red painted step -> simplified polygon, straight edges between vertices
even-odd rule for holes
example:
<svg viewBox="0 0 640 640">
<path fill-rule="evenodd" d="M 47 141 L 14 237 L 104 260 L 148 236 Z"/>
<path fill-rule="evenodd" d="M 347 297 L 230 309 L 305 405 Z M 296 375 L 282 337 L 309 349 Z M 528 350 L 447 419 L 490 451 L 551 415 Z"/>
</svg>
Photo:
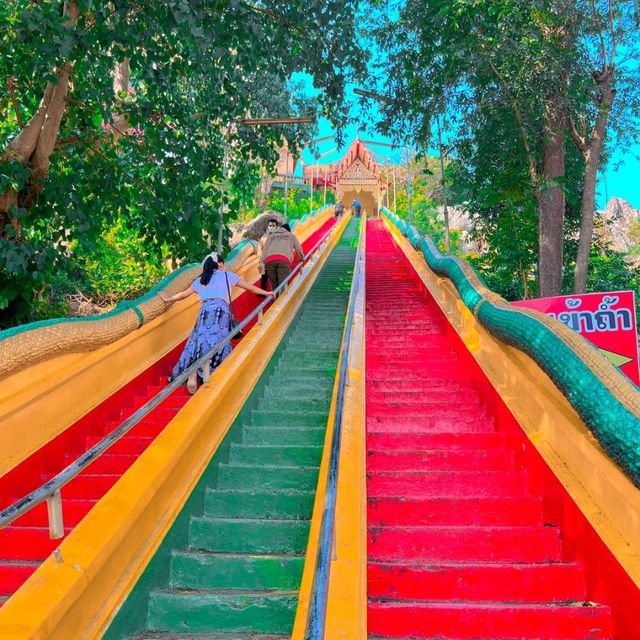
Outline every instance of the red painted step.
<svg viewBox="0 0 640 640">
<path fill-rule="evenodd" d="M 370 562 L 368 566 L 369 598 L 382 600 L 401 599 L 417 601 L 463 600 L 469 602 L 495 601 L 513 603 L 563 602 L 578 599 L 584 601 L 587 597 L 583 569 L 578 563 L 521 563 L 431 563 L 423 565 L 391 565 L 386 563 Z"/>
<path fill-rule="evenodd" d="M 507 495 L 511 497 L 526 498 L 529 494 L 526 472 L 520 471 L 499 472 L 453 471 L 377 471 L 368 473 L 368 495 L 374 497 L 404 496 L 411 497 L 430 497 L 447 496 L 453 498 L 463 496 L 485 497 Z"/>
<path fill-rule="evenodd" d="M 460 451 L 443 449 L 439 450 L 417 450 L 413 449 L 405 450 L 398 449 L 390 451 L 369 451 L 367 462 L 368 469 L 375 471 L 441 471 L 450 470 L 454 471 L 463 468 L 476 471 L 512 470 L 514 466 L 514 456 L 512 452 L 503 452 L 490 449 L 482 450 Z"/>
<path fill-rule="evenodd" d="M 591 604 L 583 564 L 566 558 L 556 518 L 548 516 L 546 499 L 532 492 L 540 485 L 539 476 L 523 468 L 523 448 L 512 431 L 502 432 L 503 421 L 494 392 L 433 301 L 422 288 L 415 273 L 380 221 L 369 221 L 367 239 L 367 342 L 366 381 L 367 395 L 368 629 L 370 638 L 436 639 L 529 639 L 562 640 L 613 637 L 611 610 L 607 606 Z"/>
<path fill-rule="evenodd" d="M 137 458 L 136 454 L 114 454 L 107 452 L 98 458 L 87 467 L 87 472 L 93 474 L 122 474 L 134 463 Z"/>
<path fill-rule="evenodd" d="M 40 561 L 28 561 L 24 560 L 11 562 L 3 561 L 0 565 L 0 593 L 8 594 L 12 593 L 20 587 L 31 575 L 38 567 Z"/>
<path fill-rule="evenodd" d="M 387 524 L 380 527 L 372 524 L 369 528 L 368 543 L 369 558 L 378 560 L 385 559 L 432 561 L 512 562 L 534 563 L 539 562 L 557 562 L 561 560 L 559 531 L 553 527 L 508 527 L 464 526 L 450 527 L 430 525 L 408 526 L 391 526 Z"/>
<path fill-rule="evenodd" d="M 110 454 L 132 454 L 137 456 L 141 453 L 153 442 L 154 438 L 152 437 L 137 437 L 134 435 L 126 434 L 112 445 L 109 449 Z M 86 444 L 88 449 L 92 447 L 102 440 L 103 436 L 94 436 L 87 439 Z"/>
<path fill-rule="evenodd" d="M 368 417 L 368 423 L 375 432 L 395 432 L 400 431 L 418 433 L 488 433 L 495 431 L 495 422 L 485 415 L 475 416 L 471 414 L 465 415 L 452 409 L 447 412 L 432 412 L 421 414 L 408 415 L 403 412 L 396 415 L 390 413 L 385 416 L 375 415 Z"/>
<path fill-rule="evenodd" d="M 392 523 L 399 526 L 412 525 L 421 525 L 454 526 L 467 525 L 472 526 L 480 521 L 489 526 L 530 526 L 543 524 L 543 503 L 539 497 L 525 498 L 516 498 L 503 496 L 493 497 L 388 497 L 370 497 L 368 501 L 368 518 L 371 526 Z"/>
<path fill-rule="evenodd" d="M 552 604 L 468 603 L 429 603 L 395 602 L 382 603 L 370 602 L 368 609 L 368 633 L 388 638 L 431 638 L 460 640 L 464 639 L 547 640 L 592 640 L 613 638 L 610 608 L 603 606 L 583 606 L 581 602 Z"/>
<path fill-rule="evenodd" d="M 370 451 L 391 451 L 395 449 L 413 449 L 417 450 L 446 448 L 450 450 L 466 450 L 496 448 L 504 446 L 505 438 L 504 434 L 496 432 L 490 433 L 465 432 L 461 433 L 453 432 L 438 433 L 410 432 L 400 430 L 379 432 L 368 424 L 367 444 Z"/>
<path fill-rule="evenodd" d="M 12 561 L 21 560 L 42 560 L 60 544 L 60 540 L 51 540 L 49 536 L 49 530 L 45 527 L 20 527 L 11 525 L 0 529 L 0 566 L 3 566 L 3 560 L 8 560 Z"/>
</svg>

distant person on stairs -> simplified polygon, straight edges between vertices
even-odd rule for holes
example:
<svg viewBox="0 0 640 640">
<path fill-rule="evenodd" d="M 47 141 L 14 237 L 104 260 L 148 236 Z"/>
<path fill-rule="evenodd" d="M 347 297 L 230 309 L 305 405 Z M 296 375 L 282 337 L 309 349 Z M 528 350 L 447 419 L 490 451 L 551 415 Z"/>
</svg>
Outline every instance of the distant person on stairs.
<svg viewBox="0 0 640 640">
<path fill-rule="evenodd" d="M 361 210 L 362 206 L 360 202 L 357 200 L 353 200 L 351 206 L 351 208 L 353 212 L 355 218 L 359 218 L 361 214 Z"/>
<path fill-rule="evenodd" d="M 341 218 L 345 211 L 344 206 L 342 202 L 337 202 L 334 207 L 334 215 L 337 221 Z"/>
<path fill-rule="evenodd" d="M 169 377 L 169 383 L 203 356 L 217 343 L 227 337 L 231 331 L 230 319 L 231 290 L 236 286 L 259 295 L 272 296 L 274 294 L 244 281 L 236 273 L 225 271 L 223 258 L 213 251 L 202 263 L 202 273 L 188 288 L 168 298 L 160 292 L 159 297 L 167 304 L 181 300 L 197 293 L 202 303 L 196 323 L 180 357 Z M 231 353 L 231 344 L 228 344 L 211 357 L 210 367 L 212 372 Z M 187 386 L 190 392 L 194 393 L 197 388 L 197 377 L 202 378 L 202 371 L 198 370 L 189 375 Z"/>
<path fill-rule="evenodd" d="M 273 291 L 284 281 L 291 271 L 291 265 L 295 251 L 302 261 L 305 258 L 300 243 L 295 235 L 288 230 L 288 225 L 274 228 L 268 228 L 269 236 L 266 241 L 260 259 L 260 269 L 265 269 L 267 275 Z"/>
</svg>

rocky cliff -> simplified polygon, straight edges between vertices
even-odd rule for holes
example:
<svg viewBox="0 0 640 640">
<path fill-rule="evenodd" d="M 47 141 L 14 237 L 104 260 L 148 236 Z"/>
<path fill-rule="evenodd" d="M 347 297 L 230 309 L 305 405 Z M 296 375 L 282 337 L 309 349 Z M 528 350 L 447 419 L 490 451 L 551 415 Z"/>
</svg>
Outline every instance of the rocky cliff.
<svg viewBox="0 0 640 640">
<path fill-rule="evenodd" d="M 626 201 L 617 197 L 613 197 L 608 202 L 604 211 L 599 212 L 601 222 L 600 229 L 601 237 L 610 248 L 618 252 L 629 253 L 632 248 L 640 243 L 640 210 L 634 208 Z"/>
</svg>

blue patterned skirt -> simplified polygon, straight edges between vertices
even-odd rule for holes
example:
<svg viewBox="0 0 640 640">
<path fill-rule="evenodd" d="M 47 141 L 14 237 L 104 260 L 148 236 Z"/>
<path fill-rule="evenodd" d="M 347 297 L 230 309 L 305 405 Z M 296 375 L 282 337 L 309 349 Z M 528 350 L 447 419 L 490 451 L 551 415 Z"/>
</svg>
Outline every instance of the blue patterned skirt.
<svg viewBox="0 0 640 640">
<path fill-rule="evenodd" d="M 204 355 L 217 343 L 229 335 L 229 310 L 227 305 L 222 299 L 204 300 L 194 328 L 177 363 L 173 369 L 168 382 L 174 379 Z M 232 351 L 231 344 L 227 344 L 212 357 L 210 366 L 212 372 Z M 198 370 L 198 375 L 202 379 L 202 370 Z"/>
</svg>

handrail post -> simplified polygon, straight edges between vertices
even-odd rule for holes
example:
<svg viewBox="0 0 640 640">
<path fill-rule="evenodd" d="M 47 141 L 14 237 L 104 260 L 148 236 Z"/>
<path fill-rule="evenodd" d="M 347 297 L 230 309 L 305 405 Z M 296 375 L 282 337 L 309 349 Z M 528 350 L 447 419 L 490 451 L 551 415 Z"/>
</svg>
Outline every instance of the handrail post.
<svg viewBox="0 0 640 640">
<path fill-rule="evenodd" d="M 58 539 L 64 537 L 64 528 L 61 492 L 58 488 L 53 494 L 46 498 L 47 510 L 48 514 L 49 534 L 51 539 Z"/>
<path fill-rule="evenodd" d="M 203 368 L 203 381 L 204 383 L 208 383 L 210 381 L 211 375 L 210 361 L 208 359 L 207 362 L 203 364 L 202 370 Z"/>
</svg>

